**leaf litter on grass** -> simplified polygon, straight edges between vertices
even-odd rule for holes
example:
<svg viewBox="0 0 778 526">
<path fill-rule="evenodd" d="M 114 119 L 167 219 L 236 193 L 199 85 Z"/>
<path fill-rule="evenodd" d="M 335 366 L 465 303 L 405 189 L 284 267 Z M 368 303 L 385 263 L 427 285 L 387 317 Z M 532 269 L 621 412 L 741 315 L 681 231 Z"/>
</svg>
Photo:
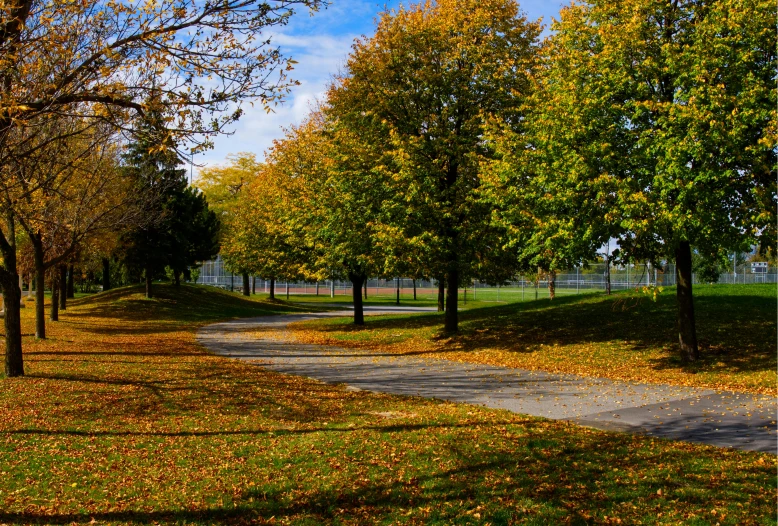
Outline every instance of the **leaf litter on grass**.
<svg viewBox="0 0 778 526">
<path fill-rule="evenodd" d="M 579 522 L 648 524 L 690 522 L 732 524 L 769 524 L 774 521 L 776 460 L 772 456 L 595 431 L 566 424 L 462 405 L 362 392 L 268 371 L 208 354 L 194 340 L 194 329 L 209 320 L 173 290 L 161 287 L 160 295 L 191 307 L 177 318 L 176 307 L 149 300 L 130 309 L 117 309 L 99 296 L 79 301 L 62 314 L 62 322 L 49 324 L 51 339 L 40 341 L 25 337 L 26 377 L 2 380 L 0 393 L 0 523 L 185 523 L 189 524 L 310 523 L 575 523 Z M 31 334 L 32 308 L 24 312 L 24 333 Z"/>
</svg>

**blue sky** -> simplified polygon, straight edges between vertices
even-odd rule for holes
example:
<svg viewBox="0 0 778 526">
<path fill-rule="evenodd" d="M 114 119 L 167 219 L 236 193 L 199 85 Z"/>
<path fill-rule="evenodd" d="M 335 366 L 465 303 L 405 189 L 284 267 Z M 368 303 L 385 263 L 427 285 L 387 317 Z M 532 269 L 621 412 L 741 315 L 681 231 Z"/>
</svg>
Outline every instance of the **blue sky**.
<svg viewBox="0 0 778 526">
<path fill-rule="evenodd" d="M 275 28 L 272 34 L 272 42 L 280 47 L 285 56 L 289 56 L 298 62 L 290 76 L 301 83 L 291 92 L 282 106 L 275 108 L 275 113 L 268 114 L 261 108 L 244 105 L 245 114 L 235 126 L 233 135 L 220 137 L 215 140 L 215 148 L 196 157 L 194 163 L 208 165 L 221 164 L 230 153 L 254 152 L 260 160 L 273 140 L 283 136 L 282 128 L 299 123 L 306 115 L 312 102 L 322 95 L 328 82 L 344 63 L 354 39 L 363 35 L 370 36 L 373 32 L 375 19 L 384 9 L 397 7 L 401 2 L 395 0 L 384 3 L 368 0 L 331 0 L 331 6 L 310 16 L 305 12 L 298 12 L 284 28 Z M 565 2 L 553 1 L 520 1 L 521 8 L 531 20 L 542 18 L 547 27 Z"/>
</svg>

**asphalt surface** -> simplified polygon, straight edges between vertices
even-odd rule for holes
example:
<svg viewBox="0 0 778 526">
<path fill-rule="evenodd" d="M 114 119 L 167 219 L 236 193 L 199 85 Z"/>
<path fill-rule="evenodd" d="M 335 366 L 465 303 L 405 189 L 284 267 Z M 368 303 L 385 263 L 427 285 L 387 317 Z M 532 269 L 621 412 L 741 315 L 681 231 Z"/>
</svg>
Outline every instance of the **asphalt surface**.
<svg viewBox="0 0 778 526">
<path fill-rule="evenodd" d="M 306 376 L 326 382 L 347 384 L 350 389 L 419 396 L 479 405 L 553 419 L 562 419 L 595 428 L 644 434 L 659 437 L 776 454 L 778 447 L 776 416 L 778 409 L 776 397 L 666 385 L 631 383 L 605 379 L 455 362 L 439 359 L 391 355 L 296 343 L 286 335 L 285 328 L 290 322 L 327 317 L 350 315 L 348 311 L 302 314 L 234 320 L 207 326 L 198 331 L 197 340 L 214 353 L 253 363 L 277 372 Z M 366 313 L 424 311 L 429 309 L 366 307 Z M 273 337 L 262 338 L 251 330 L 273 331 Z"/>
</svg>

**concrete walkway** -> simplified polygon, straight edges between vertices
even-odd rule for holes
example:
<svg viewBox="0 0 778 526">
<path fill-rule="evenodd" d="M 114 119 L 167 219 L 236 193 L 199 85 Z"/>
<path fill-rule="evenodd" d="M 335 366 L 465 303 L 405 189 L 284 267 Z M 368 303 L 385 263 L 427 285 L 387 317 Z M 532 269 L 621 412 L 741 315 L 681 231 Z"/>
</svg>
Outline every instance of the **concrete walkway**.
<svg viewBox="0 0 778 526">
<path fill-rule="evenodd" d="M 563 419 L 600 429 L 642 433 L 658 437 L 711 444 L 717 446 L 776 453 L 777 446 L 776 413 L 778 409 L 775 397 L 663 385 L 627 383 L 608 379 L 556 374 L 475 364 L 465 364 L 438 359 L 378 354 L 332 347 L 295 343 L 286 335 L 285 326 L 292 322 L 327 317 L 350 315 L 348 311 L 314 313 L 235 320 L 203 327 L 197 334 L 198 341 L 217 354 L 255 363 L 274 371 L 310 377 L 326 382 L 348 384 L 350 389 L 419 396 L 473 404 L 554 419 Z M 365 313 L 409 312 L 409 308 L 369 307 Z M 245 334 L 253 330 L 274 331 L 273 338 Z"/>
</svg>

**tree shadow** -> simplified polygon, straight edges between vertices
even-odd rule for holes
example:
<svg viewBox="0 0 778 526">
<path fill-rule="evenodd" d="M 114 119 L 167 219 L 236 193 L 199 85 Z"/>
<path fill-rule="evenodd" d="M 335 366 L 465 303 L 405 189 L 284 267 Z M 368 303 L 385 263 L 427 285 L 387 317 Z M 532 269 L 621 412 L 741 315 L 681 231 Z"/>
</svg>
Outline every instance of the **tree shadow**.
<svg viewBox="0 0 778 526">
<path fill-rule="evenodd" d="M 623 517 L 627 523 L 639 523 L 646 518 L 640 515 L 650 509 L 662 509 L 669 522 L 682 521 L 687 509 L 708 509 L 712 492 L 727 491 L 728 506 L 751 506 L 751 513 L 763 513 L 770 505 L 769 491 L 759 495 L 728 489 L 752 487 L 754 480 L 769 480 L 769 469 L 744 462 L 739 470 L 729 470 L 723 481 L 718 464 L 695 463 L 688 472 L 670 472 L 670 467 L 688 462 L 694 450 L 642 447 L 633 437 L 612 433 L 594 433 L 578 442 L 565 439 L 562 426 L 550 437 L 547 429 L 534 429 L 530 421 L 525 434 L 510 447 L 497 447 L 473 454 L 453 439 L 431 454 L 456 459 L 455 465 L 442 467 L 427 463 L 432 459 L 419 459 L 427 468 L 404 465 L 379 469 L 373 459 L 341 458 L 345 466 L 332 468 L 329 482 L 314 484 L 281 474 L 273 482 L 236 488 L 229 506 L 183 505 L 169 504 L 166 509 L 128 509 L 117 511 L 72 512 L 0 511 L 0 524 L 66 524 L 98 522 L 152 524 L 166 523 L 211 524 L 255 524 L 273 520 L 300 523 L 332 524 L 342 521 L 360 523 L 480 523 L 587 524 L 603 522 L 602 516 Z M 298 470 L 304 470 L 309 458 L 302 458 Z M 718 458 L 723 461 L 731 454 L 721 451 Z M 332 476 L 342 469 L 343 476 Z"/>
</svg>

